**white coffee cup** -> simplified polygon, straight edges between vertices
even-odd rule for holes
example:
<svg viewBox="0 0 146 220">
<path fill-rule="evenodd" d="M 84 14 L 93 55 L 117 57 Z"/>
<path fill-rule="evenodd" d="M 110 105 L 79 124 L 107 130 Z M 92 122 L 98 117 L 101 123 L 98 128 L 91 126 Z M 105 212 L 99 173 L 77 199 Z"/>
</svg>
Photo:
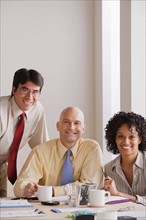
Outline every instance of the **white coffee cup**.
<svg viewBox="0 0 146 220">
<path fill-rule="evenodd" d="M 117 220 L 117 211 L 110 211 L 106 210 L 108 211 L 98 211 L 96 214 L 96 220 L 102 220 L 100 219 L 105 220 Z"/>
<path fill-rule="evenodd" d="M 39 185 L 38 187 L 38 191 L 37 196 L 38 196 L 38 200 L 42 202 L 45 201 L 52 201 L 52 186 L 43 186 Z"/>
<path fill-rule="evenodd" d="M 108 197 L 110 194 L 110 193 L 104 190 L 96 189 L 92 189 L 94 190 L 90 190 L 89 195 L 89 200 L 90 206 L 103 207 L 105 206 L 105 202 Z"/>
</svg>

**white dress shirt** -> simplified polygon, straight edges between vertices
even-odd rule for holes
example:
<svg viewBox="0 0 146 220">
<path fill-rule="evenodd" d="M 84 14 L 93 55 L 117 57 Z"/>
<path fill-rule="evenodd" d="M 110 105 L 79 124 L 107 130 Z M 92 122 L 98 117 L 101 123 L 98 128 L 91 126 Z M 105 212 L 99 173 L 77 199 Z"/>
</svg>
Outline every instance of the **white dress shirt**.
<svg viewBox="0 0 146 220">
<path fill-rule="evenodd" d="M 120 162 L 121 161 L 121 157 L 120 155 L 110 162 L 105 165 L 105 172 L 106 176 L 110 176 L 115 182 L 117 188 L 120 192 L 132 195 L 137 196 L 137 202 L 139 202 L 145 204 L 146 204 L 146 162 L 146 154 L 139 151 L 138 154 L 137 158 L 133 166 L 133 179 L 132 186 L 130 186 L 122 170 Z"/>
<path fill-rule="evenodd" d="M 18 106 L 15 101 L 13 97 L 7 96 L 3 97 L 0 97 L 0 164 L 1 164 L 6 161 L 7 161 L 10 148 L 14 135 L 15 130 L 19 115 L 23 112 L 22 111 Z M 25 111 L 26 116 L 25 117 L 25 124 L 24 131 L 22 139 L 20 143 L 19 149 L 23 147 L 28 143 L 31 148 L 45 141 L 49 140 L 49 139 L 46 122 L 44 111 L 42 104 L 38 101 L 35 106 L 31 109 L 27 111 Z"/>
</svg>

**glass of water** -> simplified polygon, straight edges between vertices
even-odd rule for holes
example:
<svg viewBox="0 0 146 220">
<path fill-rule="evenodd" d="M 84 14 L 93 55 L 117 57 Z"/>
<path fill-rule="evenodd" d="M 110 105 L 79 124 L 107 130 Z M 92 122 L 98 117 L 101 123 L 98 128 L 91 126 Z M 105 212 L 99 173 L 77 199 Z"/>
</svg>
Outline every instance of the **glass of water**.
<svg viewBox="0 0 146 220">
<path fill-rule="evenodd" d="M 68 203 L 70 207 L 78 207 L 80 202 L 80 199 L 81 187 L 80 183 L 76 182 L 72 182 L 74 183 L 70 183 L 65 186 L 65 189 L 67 193 L 68 197 Z"/>
</svg>

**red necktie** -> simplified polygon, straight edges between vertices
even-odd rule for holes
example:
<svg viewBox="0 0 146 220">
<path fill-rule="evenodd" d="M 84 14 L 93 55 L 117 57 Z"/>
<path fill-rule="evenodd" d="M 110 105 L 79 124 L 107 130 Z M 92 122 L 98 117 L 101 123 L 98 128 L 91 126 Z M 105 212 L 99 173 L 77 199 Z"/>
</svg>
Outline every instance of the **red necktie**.
<svg viewBox="0 0 146 220">
<path fill-rule="evenodd" d="M 11 183 L 14 184 L 17 178 L 17 171 L 16 162 L 18 150 L 21 139 L 23 134 L 24 128 L 24 119 L 25 113 L 23 113 L 19 116 L 19 120 L 17 125 L 16 128 L 13 141 L 11 145 L 10 151 L 8 159 L 8 178 Z"/>
</svg>

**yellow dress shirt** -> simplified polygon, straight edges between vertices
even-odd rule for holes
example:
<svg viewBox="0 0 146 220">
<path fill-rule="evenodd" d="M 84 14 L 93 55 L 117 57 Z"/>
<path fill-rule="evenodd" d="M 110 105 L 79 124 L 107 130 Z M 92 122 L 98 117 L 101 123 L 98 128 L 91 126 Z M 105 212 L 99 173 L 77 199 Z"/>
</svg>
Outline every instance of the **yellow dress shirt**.
<svg viewBox="0 0 146 220">
<path fill-rule="evenodd" d="M 23 197 L 23 190 L 26 185 L 31 182 L 41 185 L 49 185 L 54 187 L 55 196 L 65 195 L 65 191 L 64 186 L 60 186 L 61 178 L 61 172 L 62 168 L 65 158 L 65 154 L 67 149 L 60 141 L 60 139 L 55 139 L 44 143 L 37 146 L 32 150 L 21 171 L 18 177 L 14 187 L 14 194 L 18 197 Z M 103 175 L 102 171 L 103 163 L 103 157 L 101 149 L 99 145 L 95 140 L 87 139 L 80 139 L 76 145 L 71 149 L 72 153 L 72 160 L 74 175 L 74 181 L 78 181 L 84 183 L 96 183 L 100 188 L 103 183 Z"/>
</svg>

